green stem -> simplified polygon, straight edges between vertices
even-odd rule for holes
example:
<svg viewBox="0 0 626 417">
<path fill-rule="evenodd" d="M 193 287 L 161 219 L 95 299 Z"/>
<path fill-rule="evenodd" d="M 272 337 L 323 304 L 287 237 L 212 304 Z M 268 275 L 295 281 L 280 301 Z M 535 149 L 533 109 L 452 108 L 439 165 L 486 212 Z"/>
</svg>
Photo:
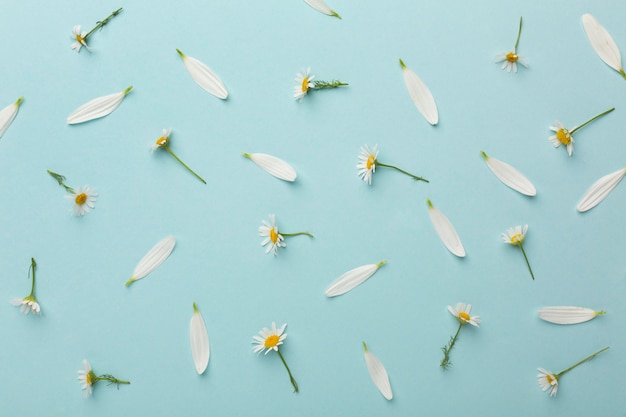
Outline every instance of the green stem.
<svg viewBox="0 0 626 417">
<path fill-rule="evenodd" d="M 113 376 L 108 374 L 103 374 L 105 375 L 96 376 L 96 381 L 107 381 L 111 384 L 131 384 L 129 381 L 121 380 Z"/>
<path fill-rule="evenodd" d="M 118 15 L 122 10 L 124 8 L 120 8 L 110 14 L 108 17 L 101 21 L 98 21 L 95 27 L 88 32 L 84 37 L 85 41 L 86 41 L 89 36 L 98 29 L 99 29 L 105 26 L 113 17 Z"/>
<path fill-rule="evenodd" d="M 347 86 L 350 84 L 346 83 L 342 83 L 342 82 L 338 80 L 334 80 L 330 82 L 324 81 L 315 81 L 313 82 L 315 90 L 316 89 L 322 89 L 337 88 L 343 86 Z"/>
<path fill-rule="evenodd" d="M 520 243 L 519 246 L 521 250 L 527 265 L 529 271 L 533 280 L 535 280 L 535 278 L 524 249 L 522 243 Z"/>
<path fill-rule="evenodd" d="M 581 128 L 585 126 L 595 120 L 615 110 L 614 106 L 613 108 L 612 108 L 601 113 L 590 119 L 584 123 L 580 125 L 575 127 L 571 130 L 570 129 L 570 134 L 572 134 Z"/>
<path fill-rule="evenodd" d="M 336 12 L 333 10 L 329 11 L 331 12 L 331 15 L 336 17 L 340 19 L 342 19 L 340 15 Z"/>
<path fill-rule="evenodd" d="M 176 160 L 197 178 L 205 184 L 207 182 L 194 171 L 181 160 L 176 155 L 169 147 L 170 146 L 166 145 L 165 148 L 169 154 L 173 156 Z"/>
<path fill-rule="evenodd" d="M 298 384 L 297 383 L 292 375 L 292 374 L 285 360 L 280 351 L 281 350 L 277 350 L 277 352 L 289 375 L 291 383 L 294 388 L 294 392 L 297 393 L 299 392 Z"/>
<path fill-rule="evenodd" d="M 285 237 L 289 237 L 301 235 L 306 235 L 312 238 L 314 238 L 314 235 L 308 232 L 298 232 L 296 233 L 280 233 L 281 235 Z"/>
<path fill-rule="evenodd" d="M 625 80 L 626 78 L 626 71 L 625 73 L 623 69 L 620 69 L 619 72 L 622 76 Z"/>
<path fill-rule="evenodd" d="M 557 378 L 561 376 L 580 365 L 594 358 L 601 353 L 609 349 L 610 347 L 608 346 L 590 355 L 578 362 L 564 370 L 556 374 Z"/>
<path fill-rule="evenodd" d="M 29 269 L 29 274 L 30 276 L 30 271 L 32 271 L 32 281 L 31 292 L 29 296 L 30 297 L 34 297 L 35 285 L 35 274 L 36 262 L 34 258 L 31 258 L 31 265 Z"/>
<path fill-rule="evenodd" d="M 459 322 L 459 326 L 455 334 L 451 339 L 448 345 L 442 348 L 442 349 L 444 353 L 444 357 L 440 364 L 440 366 L 446 369 L 450 366 L 449 356 L 450 352 L 454 346 L 456 341 L 458 337 L 463 324 L 462 322 Z"/>
<path fill-rule="evenodd" d="M 520 17 L 520 20 L 518 33 L 514 48 L 514 52 L 516 52 L 519 42 L 521 36 L 522 28 L 522 17 Z"/>
<path fill-rule="evenodd" d="M 404 174 L 409 176 L 415 180 L 422 181 L 429 183 L 427 179 L 417 176 L 414 175 L 395 166 L 389 165 L 382 163 L 377 160 L 376 161 L 376 165 L 380 166 L 394 169 Z"/>
<path fill-rule="evenodd" d="M 75 191 L 70 187 L 68 186 L 63 182 L 67 179 L 62 175 L 49 170 L 46 171 L 56 180 L 57 180 L 58 184 L 65 188 L 69 193 L 75 194 Z"/>
</svg>

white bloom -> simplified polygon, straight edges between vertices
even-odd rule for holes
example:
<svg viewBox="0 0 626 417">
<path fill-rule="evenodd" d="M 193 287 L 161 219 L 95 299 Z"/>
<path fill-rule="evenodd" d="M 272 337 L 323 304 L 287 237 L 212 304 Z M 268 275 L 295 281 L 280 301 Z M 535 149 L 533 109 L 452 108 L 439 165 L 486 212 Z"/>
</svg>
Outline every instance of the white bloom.
<svg viewBox="0 0 626 417">
<path fill-rule="evenodd" d="M 611 36 L 601 24 L 590 14 L 583 14 L 582 19 L 583 27 L 592 47 L 603 61 L 609 66 L 620 73 L 626 78 L 622 65 L 621 56 L 620 52 L 615 42 Z"/>
<path fill-rule="evenodd" d="M 442 242 L 450 252 L 459 257 L 464 257 L 466 253 L 461 241 L 456 231 L 451 223 L 446 216 L 433 206 L 430 200 L 427 200 L 429 208 L 429 213 L 431 221 L 439 237 Z"/>
<path fill-rule="evenodd" d="M 84 359 L 83 364 L 84 369 L 78 371 L 79 376 L 78 377 L 79 382 L 82 384 L 81 389 L 85 391 L 85 398 L 92 394 L 93 386 L 96 381 L 95 375 L 92 370 L 90 363 Z"/>
<path fill-rule="evenodd" d="M 94 203 L 98 194 L 91 190 L 87 184 L 83 187 L 78 187 L 74 194 L 64 196 L 67 199 L 71 200 L 75 203 L 73 207 L 76 216 L 82 216 L 89 212 L 95 207 Z"/>
<path fill-rule="evenodd" d="M 15 299 L 11 300 L 11 304 L 17 307 L 20 306 L 20 311 L 26 315 L 28 315 L 31 311 L 35 314 L 40 314 L 41 309 L 39 304 L 37 300 L 34 296 L 28 296 L 21 299 Z"/>
<path fill-rule="evenodd" d="M 200 61 L 192 57 L 187 56 L 179 50 L 177 48 L 177 51 L 181 57 L 186 68 L 192 78 L 198 85 L 211 94 L 221 99 L 225 100 L 228 96 L 228 92 L 220 78 L 206 65 Z"/>
<path fill-rule="evenodd" d="M 294 88 L 294 98 L 300 100 L 307 94 L 309 89 L 314 88 L 314 84 L 311 81 L 316 77 L 310 73 L 310 67 L 306 70 L 302 70 L 302 73 L 297 73 L 295 79 L 296 85 Z"/>
<path fill-rule="evenodd" d="M 544 392 L 550 389 L 550 396 L 554 396 L 557 394 L 558 386 L 558 377 L 553 373 L 543 368 L 538 368 L 539 373 L 537 376 L 539 385 Z"/>
<path fill-rule="evenodd" d="M 392 400 L 393 395 L 386 369 L 380 360 L 372 353 L 368 349 L 364 341 L 363 343 L 365 362 L 373 382 L 382 395 L 388 400 Z"/>
<path fill-rule="evenodd" d="M 375 172 L 376 166 L 376 159 L 378 155 L 377 145 L 375 145 L 370 149 L 367 144 L 365 147 L 361 147 L 361 155 L 358 156 L 359 161 L 356 167 L 358 170 L 358 174 L 364 181 L 370 185 L 372 181 L 372 177 Z"/>
<path fill-rule="evenodd" d="M 566 146 L 567 151 L 569 156 L 571 156 L 573 152 L 573 148 L 574 140 L 569 130 L 564 127 L 557 119 L 555 122 L 555 126 L 551 126 L 549 129 L 556 133 L 548 139 L 556 147 L 562 145 Z"/>
<path fill-rule="evenodd" d="M 163 129 L 162 132 L 162 136 L 157 139 L 152 145 L 152 151 L 154 152 L 159 149 L 164 148 L 168 146 L 172 129 L 170 128 L 168 129 Z"/>
<path fill-rule="evenodd" d="M 202 316 L 197 308 L 195 301 L 193 305 L 194 311 L 190 324 L 190 344 L 195 367 L 198 374 L 202 374 L 207 368 L 210 356 L 210 347 L 207 330 Z"/>
<path fill-rule="evenodd" d="M 494 158 L 489 157 L 486 153 L 481 151 L 481 153 L 488 167 L 497 178 L 503 183 L 509 187 L 527 196 L 536 196 L 536 190 L 534 186 L 526 177 L 513 167 L 510 165 Z"/>
<path fill-rule="evenodd" d="M 125 285 L 128 286 L 133 282 L 142 278 L 143 278 L 152 272 L 162 263 L 167 259 L 173 250 L 176 242 L 175 238 L 172 236 L 168 236 L 159 242 L 140 260 L 135 269 L 131 278 L 127 281 Z"/>
<path fill-rule="evenodd" d="M 479 327 L 480 320 L 480 316 L 470 316 L 471 308 L 471 304 L 458 303 L 455 308 L 448 306 L 448 310 L 452 315 L 456 317 L 459 322 L 463 324 L 470 324 L 476 327 Z"/>
<path fill-rule="evenodd" d="M 603 177 L 598 180 L 589 188 L 580 201 L 577 207 L 578 212 L 584 212 L 593 208 L 605 199 L 610 193 L 620 182 L 626 173 L 626 167 Z"/>
<path fill-rule="evenodd" d="M 286 162 L 274 156 L 262 153 L 243 153 L 243 155 L 251 160 L 265 171 L 279 179 L 292 182 L 296 180 L 297 174 L 294 168 Z"/>
<path fill-rule="evenodd" d="M 383 265 L 388 261 L 384 260 L 376 264 L 370 264 L 361 266 L 351 270 L 343 274 L 332 283 L 327 289 L 325 293 L 326 297 L 335 297 L 346 293 L 353 289 L 365 281 L 370 277 Z"/>
<path fill-rule="evenodd" d="M 341 19 L 341 17 L 333 10 L 322 0 L 304 0 L 306 3 L 316 10 L 324 14 L 337 17 Z"/>
<path fill-rule="evenodd" d="M 528 65 L 523 59 L 524 55 L 516 53 L 515 48 L 509 52 L 497 54 L 495 63 L 503 62 L 501 69 L 505 70 L 510 73 L 512 69 L 515 74 L 518 71 L 517 66 L 518 63 L 524 66 L 524 67 L 528 67 Z"/>
<path fill-rule="evenodd" d="M 67 124 L 76 124 L 85 122 L 106 116 L 113 112 L 120 104 L 127 94 L 134 88 L 131 86 L 121 92 L 105 96 L 94 99 L 84 104 L 71 113 L 67 119 Z"/>
<path fill-rule="evenodd" d="M 19 107 L 23 100 L 23 97 L 20 97 L 16 102 L 7 106 L 0 111 L 0 138 L 2 137 L 11 124 L 15 118 L 18 112 Z"/>
<path fill-rule="evenodd" d="M 402 68 L 405 84 L 411 98 L 417 108 L 427 121 L 432 125 L 436 125 L 438 122 L 438 110 L 432 94 L 428 88 L 418 76 L 404 64 L 401 58 L 399 61 Z"/>
<path fill-rule="evenodd" d="M 525 236 L 528 230 L 528 226 L 527 224 L 523 226 L 517 226 L 514 228 L 509 228 L 506 233 L 503 233 L 502 236 L 504 242 L 511 245 L 518 246 L 522 244 L 525 238 Z"/>
<path fill-rule="evenodd" d="M 80 52 L 80 48 L 84 46 L 87 50 L 90 50 L 86 42 L 86 38 L 87 32 L 85 31 L 81 31 L 81 25 L 74 25 L 72 32 L 71 39 L 75 41 L 71 45 L 71 49 L 77 51 L 75 52 Z"/>
<path fill-rule="evenodd" d="M 598 312 L 588 308 L 569 306 L 554 306 L 552 307 L 545 307 L 540 309 L 538 313 L 539 318 L 546 321 L 557 324 L 576 324 L 585 322 L 593 319 L 599 315 L 605 314 L 604 310 Z"/>
<path fill-rule="evenodd" d="M 270 223 L 269 223 L 264 220 L 262 221 L 263 225 L 259 227 L 258 231 L 261 237 L 266 237 L 261 244 L 263 246 L 270 244 L 266 250 L 266 254 L 273 250 L 276 257 L 279 247 L 286 247 L 286 243 L 284 243 L 284 237 L 279 233 L 278 228 L 276 224 L 274 214 L 269 215 Z"/>
<path fill-rule="evenodd" d="M 264 328 L 259 332 L 260 336 L 252 336 L 256 344 L 253 348 L 254 352 L 259 353 L 266 349 L 265 354 L 269 353 L 271 350 L 278 351 L 278 346 L 282 345 L 287 335 L 284 331 L 287 325 L 286 323 L 282 325 L 278 330 L 274 321 L 272 324 L 272 329 Z"/>
</svg>

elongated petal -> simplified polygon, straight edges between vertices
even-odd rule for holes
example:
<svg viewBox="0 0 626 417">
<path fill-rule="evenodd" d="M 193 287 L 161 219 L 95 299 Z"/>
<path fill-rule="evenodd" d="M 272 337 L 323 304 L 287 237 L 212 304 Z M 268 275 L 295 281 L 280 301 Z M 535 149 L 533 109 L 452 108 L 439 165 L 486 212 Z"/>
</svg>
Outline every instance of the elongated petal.
<svg viewBox="0 0 626 417">
<path fill-rule="evenodd" d="M 605 63 L 618 72 L 622 72 L 621 54 L 615 42 L 611 36 L 601 24 L 590 14 L 584 14 L 582 18 L 583 26 L 586 34 L 593 48 L 599 56 Z"/>
<path fill-rule="evenodd" d="M 280 179 L 291 182 L 295 181 L 297 174 L 294 168 L 286 162 L 274 156 L 262 153 L 244 153 L 243 155 L 251 160 L 268 173 Z"/>
<path fill-rule="evenodd" d="M 429 213 L 431 221 L 439 237 L 442 242 L 450 252 L 459 257 L 464 257 L 466 254 L 465 250 L 457 233 L 453 226 L 446 216 L 433 206 L 429 199 L 428 201 Z"/>
<path fill-rule="evenodd" d="M 557 324 L 576 324 L 585 322 L 591 320 L 601 314 L 605 314 L 603 311 L 597 312 L 591 309 L 587 308 L 571 306 L 554 306 L 552 307 L 545 307 L 540 309 L 538 313 L 539 318 L 546 321 Z"/>
<path fill-rule="evenodd" d="M 68 124 L 76 124 L 85 122 L 106 116 L 113 112 L 120 104 L 126 95 L 130 92 L 133 87 L 131 86 L 122 92 L 100 97 L 92 100 L 84 104 L 75 110 L 68 116 L 67 121 Z"/>
<path fill-rule="evenodd" d="M 168 236 L 159 242 L 140 260 L 135 269 L 131 278 L 127 281 L 126 286 L 135 281 L 145 277 L 152 272 L 162 263 L 166 260 L 171 253 L 176 243 L 174 236 Z"/>
<path fill-rule="evenodd" d="M 402 68 L 405 83 L 410 96 L 415 105 L 427 121 L 432 125 L 436 125 L 438 122 L 438 112 L 436 104 L 431 92 L 428 88 L 418 76 L 404 64 L 400 58 L 400 64 Z"/>
<path fill-rule="evenodd" d="M 340 18 L 342 18 L 333 10 L 322 0 L 304 0 L 306 3 L 316 10 L 324 14 L 334 16 Z"/>
<path fill-rule="evenodd" d="M 392 400 L 393 395 L 387 371 L 381 361 L 372 353 L 368 350 L 366 345 L 363 341 L 364 351 L 364 356 L 367 368 L 373 382 L 382 395 L 388 400 Z"/>
<path fill-rule="evenodd" d="M 328 287 L 325 293 L 326 297 L 335 297 L 346 293 L 361 284 L 375 273 L 386 261 L 382 261 L 376 264 L 370 264 L 358 267 L 343 274 Z"/>
<path fill-rule="evenodd" d="M 488 156 L 483 152 L 481 152 L 488 167 L 499 180 L 506 185 L 522 194 L 529 196 L 536 196 L 536 189 L 532 183 L 521 173 L 509 164 Z"/>
<path fill-rule="evenodd" d="M 192 57 L 187 56 L 177 49 L 177 51 L 181 57 L 186 68 L 192 78 L 198 85 L 211 94 L 221 99 L 225 100 L 228 96 L 228 92 L 220 78 L 207 66 L 200 61 Z"/>
<path fill-rule="evenodd" d="M 210 356 L 210 348 L 207 330 L 202 316 L 198 310 L 196 305 L 194 302 L 194 312 L 190 324 L 190 342 L 192 355 L 197 373 L 202 374 L 207 368 Z"/>
<path fill-rule="evenodd" d="M 596 181 L 587 191 L 582 198 L 577 207 L 578 212 L 584 212 L 593 208 L 605 199 L 610 193 L 619 183 L 626 173 L 626 168 L 620 170 L 605 176 Z"/>
<path fill-rule="evenodd" d="M 18 112 L 19 107 L 23 99 L 21 96 L 16 102 L 7 106 L 0 111 L 0 138 L 2 137 L 11 124 L 15 118 Z"/>
</svg>

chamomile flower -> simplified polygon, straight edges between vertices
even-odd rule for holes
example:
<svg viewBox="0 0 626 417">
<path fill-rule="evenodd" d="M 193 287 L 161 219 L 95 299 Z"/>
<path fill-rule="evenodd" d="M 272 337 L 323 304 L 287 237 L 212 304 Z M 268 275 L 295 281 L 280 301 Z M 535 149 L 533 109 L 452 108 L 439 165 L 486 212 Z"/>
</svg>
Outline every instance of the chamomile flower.
<svg viewBox="0 0 626 417">
<path fill-rule="evenodd" d="M 130 382 L 118 379 L 110 374 L 105 374 L 98 376 L 94 373 L 90 364 L 87 360 L 83 360 L 83 369 L 78 371 L 78 380 L 81 385 L 81 389 L 85 391 L 85 398 L 92 394 L 94 385 L 99 381 L 107 381 L 111 384 L 130 384 Z"/>
<path fill-rule="evenodd" d="M 15 299 L 11 300 L 11 304 L 17 307 L 20 307 L 20 312 L 21 312 L 27 315 L 32 311 L 35 314 L 40 314 L 41 309 L 39 303 L 34 294 L 35 290 L 35 275 L 36 263 L 34 259 L 35 258 L 31 258 L 31 265 L 29 269 L 29 277 L 32 275 L 31 291 L 29 295 L 23 298 L 19 299 Z"/>
<path fill-rule="evenodd" d="M 524 56 L 517 53 L 517 50 L 521 34 L 522 28 L 522 17 L 520 17 L 519 29 L 516 41 L 514 46 L 512 50 L 505 53 L 501 53 L 496 55 L 496 63 L 503 63 L 501 68 L 506 71 L 510 73 L 512 69 L 515 74 L 517 71 L 517 64 L 523 65 L 524 67 L 528 67 L 528 64 L 523 60 Z"/>
<path fill-rule="evenodd" d="M 284 332 L 287 325 L 286 323 L 279 328 L 277 328 L 275 322 L 272 322 L 271 329 L 264 328 L 260 331 L 258 336 L 253 336 L 254 352 L 259 354 L 265 350 L 265 356 L 271 351 L 275 351 L 279 356 L 288 373 L 295 393 L 299 392 L 298 386 L 282 354 L 279 349 L 279 346 L 282 345 L 287 336 Z"/>
<path fill-rule="evenodd" d="M 444 355 L 440 365 L 445 371 L 451 366 L 450 357 L 450 353 L 457 340 L 461 329 L 464 325 L 469 324 L 475 327 L 479 327 L 480 320 L 480 316 L 470 316 L 471 308 L 471 304 L 459 303 L 455 306 L 457 307 L 448 306 L 448 311 L 458 320 L 459 324 L 455 335 L 450 338 L 450 340 L 446 346 L 442 347 L 442 351 Z"/>
<path fill-rule="evenodd" d="M 428 183 L 429 181 L 421 177 L 416 176 L 395 166 L 384 164 L 378 160 L 378 152 L 377 145 L 375 145 L 370 149 L 368 145 L 363 146 L 365 147 L 361 147 L 361 153 L 358 157 L 358 162 L 356 166 L 358 176 L 371 186 L 372 178 L 377 166 L 390 168 L 400 172 L 416 180 L 423 181 Z"/>
<path fill-rule="evenodd" d="M 71 49 L 77 51 L 75 52 L 80 52 L 80 49 L 84 46 L 90 52 L 87 42 L 88 37 L 92 35 L 96 30 L 101 29 L 115 16 L 122 12 L 122 8 L 119 8 L 102 21 L 98 21 L 94 28 L 87 32 L 81 30 L 81 25 L 75 25 L 73 28 L 71 38 L 74 42 L 70 45 Z"/>
<path fill-rule="evenodd" d="M 170 138 L 172 129 L 171 128 L 167 129 L 162 129 L 162 136 L 157 139 L 152 145 L 152 152 L 156 151 L 160 149 L 164 149 L 177 161 L 191 173 L 202 182 L 206 185 L 206 181 L 201 177 L 180 159 L 171 149 L 169 145 L 170 143 Z"/>
<path fill-rule="evenodd" d="M 89 212 L 95 207 L 94 203 L 98 194 L 91 190 L 87 184 L 83 187 L 78 187 L 75 192 L 71 195 L 65 196 L 66 199 L 73 200 L 74 204 L 73 208 L 76 216 L 82 216 Z"/>
<path fill-rule="evenodd" d="M 555 122 L 555 126 L 551 126 L 550 130 L 556 133 L 552 136 L 548 140 L 554 145 L 555 149 L 562 145 L 566 147 L 569 156 L 571 156 L 573 152 L 573 147 L 574 141 L 573 136 L 572 138 L 573 133 L 595 120 L 613 111 L 615 108 L 610 109 L 597 115 L 580 125 L 575 127 L 570 130 L 566 129 L 557 119 Z"/>
<path fill-rule="evenodd" d="M 316 76 L 310 73 L 310 67 L 296 74 L 295 80 L 296 84 L 294 88 L 294 99 L 301 100 L 308 94 L 309 90 L 316 90 L 336 88 L 343 86 L 347 86 L 349 85 L 338 80 L 328 81 L 312 81 Z"/>
<path fill-rule="evenodd" d="M 269 214 L 269 222 L 263 220 L 262 225 L 258 228 L 259 236 L 266 238 L 261 242 L 261 246 L 266 246 L 267 244 L 266 254 L 273 251 L 275 256 L 276 256 L 280 247 L 286 247 L 284 240 L 285 237 L 289 237 L 301 235 L 306 235 L 313 238 L 314 237 L 310 232 L 284 233 L 280 233 L 276 223 L 274 214 Z"/>
<path fill-rule="evenodd" d="M 543 368 L 538 368 L 539 373 L 537 376 L 538 383 L 541 389 L 545 392 L 549 390 L 550 396 L 556 396 L 558 389 L 560 378 L 565 374 L 580 365 L 584 363 L 589 361 L 597 356 L 601 353 L 609 349 L 609 347 L 606 347 L 586 357 L 573 365 L 562 371 L 558 373 L 554 373 L 550 371 Z"/>
<path fill-rule="evenodd" d="M 529 271 L 533 280 L 535 279 L 532 269 L 529 263 L 528 258 L 524 249 L 523 244 L 526 234 L 528 230 L 528 225 L 518 226 L 514 228 L 509 228 L 506 233 L 502 234 L 503 241 L 508 244 L 519 247 L 523 255 L 527 265 Z"/>
</svg>

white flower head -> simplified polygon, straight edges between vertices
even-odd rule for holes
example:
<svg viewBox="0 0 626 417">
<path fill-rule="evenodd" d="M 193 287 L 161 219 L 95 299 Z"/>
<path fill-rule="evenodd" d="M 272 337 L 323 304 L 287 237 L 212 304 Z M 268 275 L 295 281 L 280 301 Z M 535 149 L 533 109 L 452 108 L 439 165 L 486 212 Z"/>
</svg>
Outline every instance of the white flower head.
<svg viewBox="0 0 626 417">
<path fill-rule="evenodd" d="M 602 202 L 613 190 L 619 184 L 626 173 L 626 167 L 617 171 L 602 177 L 593 184 L 586 192 L 581 199 L 577 207 L 578 212 L 584 212 L 593 208 Z"/>
<path fill-rule="evenodd" d="M 139 262 L 136 266 L 132 275 L 125 285 L 128 286 L 135 281 L 143 278 L 152 272 L 167 259 L 173 250 L 176 242 L 176 239 L 172 236 L 168 236 L 157 243 Z"/>
<path fill-rule="evenodd" d="M 284 332 L 286 328 L 287 324 L 283 324 L 280 328 L 277 328 L 275 322 L 272 322 L 271 329 L 264 328 L 259 332 L 259 336 L 253 336 L 255 345 L 253 349 L 255 353 L 259 353 L 265 350 L 265 355 L 273 350 L 278 352 L 280 344 L 281 346 L 288 335 Z"/>
<path fill-rule="evenodd" d="M 429 216 L 438 236 L 446 248 L 453 254 L 459 257 L 464 257 L 466 253 L 459 236 L 452 224 L 446 216 L 430 203 L 432 202 L 428 198 L 427 202 L 429 209 Z"/>
<path fill-rule="evenodd" d="M 289 164 L 283 160 L 274 156 L 262 153 L 243 153 L 244 156 L 254 162 L 254 163 L 273 176 L 282 180 L 292 182 L 296 180 L 297 174 L 294 168 Z"/>
<path fill-rule="evenodd" d="M 401 59 L 398 59 L 403 72 L 403 76 L 407 90 L 414 104 L 429 124 L 436 125 L 439 119 L 437 107 L 433 96 L 430 90 L 417 74 L 407 67 Z"/>
<path fill-rule="evenodd" d="M 334 16 L 340 19 L 342 17 L 333 10 L 322 0 L 304 0 L 305 2 L 313 8 L 321 13 L 331 16 Z"/>
<path fill-rule="evenodd" d="M 470 316 L 471 308 L 471 304 L 457 303 L 456 307 L 448 306 L 448 310 L 452 315 L 456 317 L 458 321 L 462 324 L 471 324 L 472 326 L 479 327 L 480 320 L 480 316 Z"/>
<path fill-rule="evenodd" d="M 573 148 L 574 140 L 572 136 L 570 131 L 563 126 L 557 119 L 555 122 L 555 126 L 551 126 L 549 129 L 556 133 L 548 139 L 556 147 L 563 145 L 566 147 L 569 156 L 571 156 L 573 152 Z"/>
<path fill-rule="evenodd" d="M 78 371 L 78 379 L 81 384 L 81 389 L 85 391 L 85 398 L 91 395 L 93 391 L 93 386 L 96 381 L 96 377 L 92 370 L 90 363 L 86 360 L 83 360 L 83 369 Z"/>
<path fill-rule="evenodd" d="M 371 378 L 380 393 L 388 400 L 392 400 L 393 394 L 389 379 L 388 374 L 383 364 L 378 357 L 369 351 L 365 342 L 362 342 L 364 350 L 364 356 L 367 368 Z"/>
<path fill-rule="evenodd" d="M 512 69 L 514 73 L 517 73 L 518 68 L 517 67 L 518 63 L 524 67 L 528 67 L 528 64 L 523 60 L 524 56 L 516 52 L 518 47 L 522 29 L 522 17 L 520 17 L 519 28 L 517 38 L 514 46 L 512 50 L 505 53 L 501 53 L 496 55 L 496 63 L 503 63 L 501 68 L 510 73 Z"/>
<path fill-rule="evenodd" d="M 72 30 L 71 40 L 75 41 L 71 44 L 71 49 L 77 52 L 81 52 L 80 51 L 83 46 L 89 51 L 90 50 L 87 44 L 86 39 L 87 31 L 81 31 L 81 25 L 75 25 Z"/>
<path fill-rule="evenodd" d="M 222 81 L 207 65 L 193 57 L 187 56 L 177 48 L 176 50 L 182 59 L 186 69 L 194 81 L 202 88 L 219 99 L 226 100 L 228 96 L 228 92 L 225 87 Z"/>
<path fill-rule="evenodd" d="M 626 78 L 626 74 L 623 69 L 620 52 L 618 47 L 611 35 L 608 32 L 592 15 L 587 13 L 582 16 L 583 27 L 591 45 L 602 61 Z"/>
<path fill-rule="evenodd" d="M 597 311 L 587 308 L 572 306 L 555 306 L 551 307 L 545 307 L 540 309 L 538 313 L 539 318 L 545 321 L 552 323 L 566 325 L 582 323 L 593 319 L 599 315 L 605 315 L 606 311 Z"/>
<path fill-rule="evenodd" d="M 192 356 L 196 370 L 199 375 L 205 372 L 208 365 L 210 356 L 210 347 L 208 335 L 204 320 L 197 307 L 195 302 L 193 303 L 194 313 L 190 322 L 190 341 Z"/>
<path fill-rule="evenodd" d="M 37 300 L 34 296 L 29 296 L 19 299 L 15 299 L 11 300 L 11 304 L 17 307 L 20 307 L 20 311 L 26 315 L 28 315 L 31 311 L 35 314 L 40 314 L 41 309 L 39 304 Z"/>
<path fill-rule="evenodd" d="M 16 102 L 11 104 L 0 110 L 0 138 L 2 137 L 11 124 L 15 118 L 18 112 L 19 107 L 23 100 L 23 97 L 20 97 Z"/>
<path fill-rule="evenodd" d="M 522 194 L 529 196 L 536 196 L 536 189 L 532 183 L 520 172 L 509 164 L 494 158 L 488 156 L 485 152 L 481 151 L 481 154 L 487 166 L 490 170 L 503 184 Z"/>
<path fill-rule="evenodd" d="M 558 388 L 558 377 L 553 373 L 543 368 L 538 368 L 539 373 L 537 376 L 538 382 L 541 388 L 544 392 L 550 389 L 550 396 L 556 396 Z"/>
<path fill-rule="evenodd" d="M 94 209 L 95 206 L 94 203 L 96 201 L 98 194 L 91 189 L 86 185 L 83 187 L 78 187 L 75 192 L 70 195 L 66 195 L 65 198 L 74 201 L 73 210 L 76 216 L 82 216 L 90 212 L 90 209 Z"/>
<path fill-rule="evenodd" d="M 361 153 L 358 157 L 359 161 L 356 167 L 358 170 L 358 175 L 367 183 L 371 185 L 372 181 L 372 177 L 375 172 L 376 166 L 376 160 L 379 152 L 376 144 L 370 149 L 367 144 L 363 147 L 361 147 Z"/>
<path fill-rule="evenodd" d="M 310 73 L 310 67 L 305 70 L 303 69 L 301 73 L 297 73 L 295 79 L 296 85 L 294 88 L 294 99 L 302 100 L 304 96 L 308 93 L 309 89 L 314 88 L 314 84 L 311 82 L 316 76 Z"/>
<path fill-rule="evenodd" d="M 525 236 L 528 230 L 528 225 L 522 226 L 517 226 L 513 228 L 509 228 L 506 233 L 503 233 L 502 236 L 504 242 L 515 246 L 519 246 L 524 242 Z"/>
<path fill-rule="evenodd" d="M 369 278 L 383 265 L 388 262 L 384 260 L 376 264 L 370 264 L 361 266 L 344 273 L 332 283 L 330 285 L 325 292 L 326 297 L 335 297 L 347 293 L 364 282 Z"/>
<path fill-rule="evenodd" d="M 82 105 L 70 114 L 67 119 L 67 124 L 77 124 L 104 117 L 113 112 L 121 103 L 127 94 L 134 88 L 130 86 L 121 92 L 96 98 Z"/>
<path fill-rule="evenodd" d="M 270 213 L 269 218 L 270 222 L 263 220 L 262 223 L 258 230 L 261 237 L 265 237 L 261 244 L 263 246 L 269 245 L 266 250 L 266 254 L 273 250 L 275 257 L 278 252 L 278 248 L 282 247 L 286 247 L 286 243 L 284 241 L 284 237 L 280 234 L 277 226 L 275 220 L 275 215 Z"/>
<path fill-rule="evenodd" d="M 162 136 L 157 139 L 152 145 L 152 150 L 153 152 L 159 149 L 165 148 L 165 147 L 169 145 L 170 137 L 172 129 L 171 128 L 165 129 L 165 127 L 162 131 Z"/>
</svg>

